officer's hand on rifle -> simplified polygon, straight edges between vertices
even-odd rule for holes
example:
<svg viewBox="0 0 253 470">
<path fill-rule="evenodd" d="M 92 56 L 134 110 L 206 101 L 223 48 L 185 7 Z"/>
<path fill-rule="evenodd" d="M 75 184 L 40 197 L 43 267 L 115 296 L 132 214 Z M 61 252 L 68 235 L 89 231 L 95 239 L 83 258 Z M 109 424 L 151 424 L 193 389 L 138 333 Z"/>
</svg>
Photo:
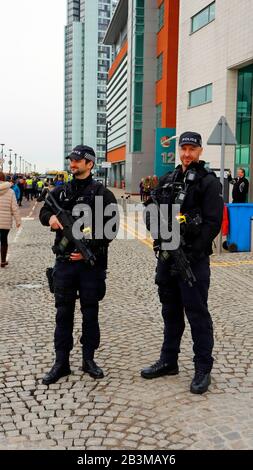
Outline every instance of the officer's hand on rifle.
<svg viewBox="0 0 253 470">
<path fill-rule="evenodd" d="M 72 261 L 77 261 L 84 260 L 84 258 L 82 254 L 78 252 L 73 252 L 72 254 L 71 252 L 69 259 Z"/>
<path fill-rule="evenodd" d="M 53 230 L 57 230 L 59 229 L 63 230 L 63 227 L 55 215 L 52 215 L 49 220 L 49 224 L 50 226 Z"/>
</svg>

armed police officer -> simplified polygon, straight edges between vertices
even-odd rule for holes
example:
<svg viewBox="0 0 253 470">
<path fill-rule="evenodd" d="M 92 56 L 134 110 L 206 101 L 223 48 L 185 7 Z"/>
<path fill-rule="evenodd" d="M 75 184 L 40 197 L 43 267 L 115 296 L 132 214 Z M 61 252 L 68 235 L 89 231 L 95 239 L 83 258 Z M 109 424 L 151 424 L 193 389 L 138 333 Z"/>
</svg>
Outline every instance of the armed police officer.
<svg viewBox="0 0 253 470">
<path fill-rule="evenodd" d="M 100 333 L 98 317 L 99 303 L 104 297 L 106 289 L 105 281 L 106 277 L 108 247 L 109 243 L 116 235 L 117 227 L 117 215 L 116 200 L 112 192 L 92 178 L 91 171 L 95 163 L 95 152 L 91 147 L 80 145 L 73 149 L 71 154 L 67 157 L 70 161 L 70 168 L 73 178 L 69 183 L 54 188 L 47 198 L 40 212 L 40 220 L 42 224 L 56 231 L 56 238 L 53 250 L 56 255 L 56 262 L 53 272 L 53 282 L 55 298 L 56 314 L 56 324 L 54 340 L 56 359 L 52 368 L 44 377 L 42 382 L 47 385 L 56 382 L 59 378 L 71 374 L 69 360 L 70 352 L 73 347 L 73 330 L 75 303 L 78 294 L 80 299 L 81 311 L 83 316 L 81 341 L 83 357 L 83 370 L 96 379 L 104 378 L 103 370 L 94 362 L 94 355 L 99 346 L 100 340 Z M 55 214 L 52 208 L 52 195 L 59 207 L 73 214 L 78 207 L 90 207 L 92 218 L 92 230 L 89 223 L 81 225 L 87 215 L 80 219 L 80 231 L 91 231 L 86 250 L 83 255 L 77 248 L 75 244 L 68 240 L 64 235 L 65 228 Z M 97 196 L 102 197 L 102 235 L 97 239 L 94 234 L 94 226 L 97 221 L 97 207 Z M 104 227 L 106 222 L 110 222 L 114 218 L 116 222 L 112 227 L 112 237 L 105 236 Z M 104 209 L 108 209 L 109 204 L 112 209 L 111 216 L 104 217 Z"/>
<path fill-rule="evenodd" d="M 213 326 L 207 303 L 210 280 L 209 256 L 212 252 L 212 242 L 220 230 L 223 211 L 223 202 L 220 183 L 215 174 L 205 169 L 205 162 L 199 159 L 203 151 L 201 135 L 195 132 L 184 132 L 179 139 L 179 154 L 181 163 L 173 173 L 169 173 L 160 179 L 158 190 L 153 193 L 149 202 L 167 202 L 169 211 L 174 203 L 179 204 L 182 223 L 180 226 L 183 233 L 181 251 L 163 251 L 158 239 L 156 246 L 158 260 L 156 276 L 164 323 L 164 338 L 159 360 L 154 364 L 142 370 L 141 374 L 143 378 L 151 379 L 165 375 L 175 375 L 179 373 L 178 360 L 181 339 L 185 328 L 184 311 L 190 324 L 193 343 L 195 373 L 190 389 L 191 393 L 201 394 L 207 391 L 212 378 L 210 374 L 213 363 L 212 351 L 214 342 L 213 337 Z M 159 201 L 159 194 L 163 196 Z"/>
</svg>

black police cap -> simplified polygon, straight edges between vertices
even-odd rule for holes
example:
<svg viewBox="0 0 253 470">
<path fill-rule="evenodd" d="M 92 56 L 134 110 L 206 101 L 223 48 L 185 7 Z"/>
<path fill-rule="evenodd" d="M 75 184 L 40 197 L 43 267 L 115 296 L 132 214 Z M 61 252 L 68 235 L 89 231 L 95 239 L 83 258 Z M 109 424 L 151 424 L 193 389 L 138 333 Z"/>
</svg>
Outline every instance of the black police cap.
<svg viewBox="0 0 253 470">
<path fill-rule="evenodd" d="M 96 159 L 95 153 L 92 147 L 87 146 L 83 145 L 77 145 L 72 151 L 70 155 L 66 157 L 66 159 L 70 159 L 79 160 L 86 159 L 91 161 L 95 163 L 95 157 Z"/>
<path fill-rule="evenodd" d="M 190 145 L 198 147 L 202 147 L 202 138 L 200 134 L 195 132 L 189 131 L 182 133 L 179 138 L 179 146 L 188 145 Z"/>
</svg>

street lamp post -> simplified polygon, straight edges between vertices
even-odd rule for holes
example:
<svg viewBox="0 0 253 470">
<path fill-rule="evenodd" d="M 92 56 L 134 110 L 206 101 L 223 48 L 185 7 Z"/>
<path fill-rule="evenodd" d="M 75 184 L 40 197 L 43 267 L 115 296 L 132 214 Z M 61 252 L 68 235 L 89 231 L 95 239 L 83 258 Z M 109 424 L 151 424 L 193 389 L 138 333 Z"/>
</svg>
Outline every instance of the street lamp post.
<svg viewBox="0 0 253 470">
<path fill-rule="evenodd" d="M 20 175 L 22 173 L 21 166 L 21 161 L 22 157 L 20 155 L 19 157 L 19 169 Z"/>
<path fill-rule="evenodd" d="M 0 168 L 1 173 L 3 170 L 4 158 L 3 153 L 3 149 L 5 145 L 6 144 L 0 144 L 2 146 L 1 153 Z"/>
<path fill-rule="evenodd" d="M 18 173 L 17 172 L 17 153 L 14 154 L 15 160 L 14 174 Z"/>
<path fill-rule="evenodd" d="M 8 161 L 9 167 L 9 174 L 11 174 L 12 162 L 11 157 L 11 153 L 13 149 L 9 149 L 10 154 L 9 155 L 9 163 Z"/>
<path fill-rule="evenodd" d="M 24 176 L 25 170 L 25 162 L 23 158 L 22 161 L 22 172 Z"/>
</svg>

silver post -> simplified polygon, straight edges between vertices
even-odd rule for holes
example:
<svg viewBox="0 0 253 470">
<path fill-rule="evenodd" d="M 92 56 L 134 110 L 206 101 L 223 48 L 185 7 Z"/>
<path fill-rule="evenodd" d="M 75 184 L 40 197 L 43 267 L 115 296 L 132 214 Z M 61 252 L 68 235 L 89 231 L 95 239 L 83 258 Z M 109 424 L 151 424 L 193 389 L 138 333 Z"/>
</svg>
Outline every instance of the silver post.
<svg viewBox="0 0 253 470">
<path fill-rule="evenodd" d="M 221 122 L 222 127 L 221 132 L 221 154 L 220 173 L 220 181 L 222 188 L 222 194 L 224 198 L 224 177 L 225 157 L 225 148 L 226 130 L 226 126 L 225 117 L 223 116 L 222 115 Z M 222 252 L 222 232 L 220 231 L 218 238 L 218 251 L 217 249 L 219 256 Z"/>
<path fill-rule="evenodd" d="M 225 145 L 226 127 L 225 119 L 222 115 L 222 129 L 221 136 L 222 140 L 221 145 L 221 156 L 220 175 L 220 180 L 222 187 L 222 193 L 224 197 L 224 176 L 225 158 Z"/>
<path fill-rule="evenodd" d="M 13 149 L 9 149 L 10 154 L 9 155 L 9 163 L 8 161 L 9 167 L 9 174 L 11 174 L 12 162 L 11 157 L 11 153 Z"/>
<path fill-rule="evenodd" d="M 2 147 L 1 152 L 1 156 L 0 169 L 1 173 L 3 171 L 4 157 L 3 153 L 3 149 L 5 145 L 6 144 L 0 144 Z"/>
</svg>

